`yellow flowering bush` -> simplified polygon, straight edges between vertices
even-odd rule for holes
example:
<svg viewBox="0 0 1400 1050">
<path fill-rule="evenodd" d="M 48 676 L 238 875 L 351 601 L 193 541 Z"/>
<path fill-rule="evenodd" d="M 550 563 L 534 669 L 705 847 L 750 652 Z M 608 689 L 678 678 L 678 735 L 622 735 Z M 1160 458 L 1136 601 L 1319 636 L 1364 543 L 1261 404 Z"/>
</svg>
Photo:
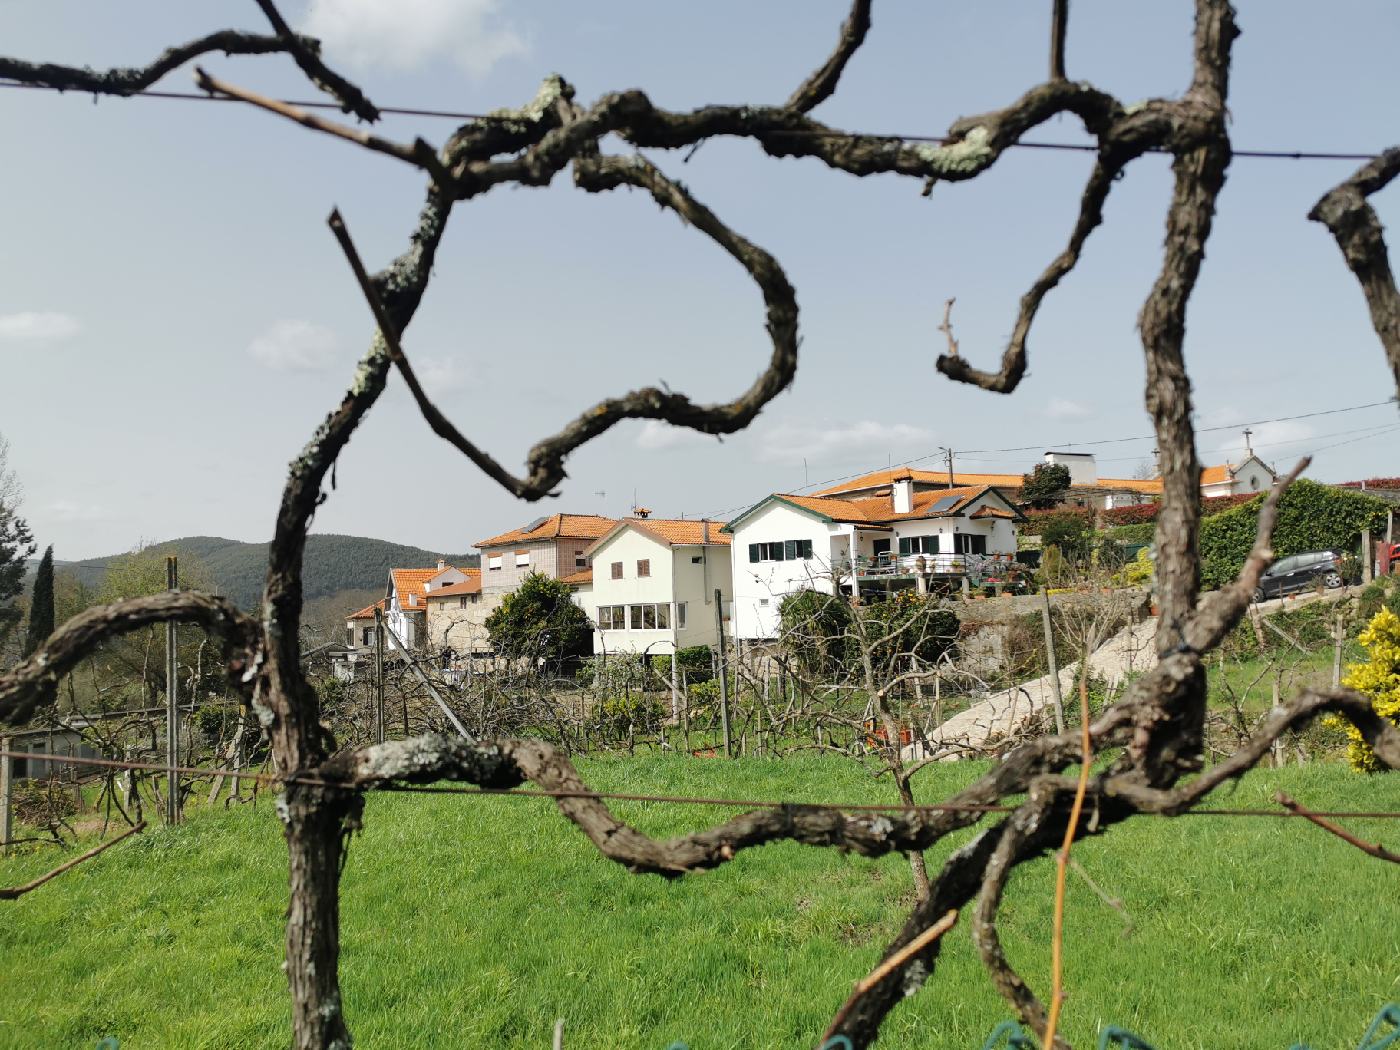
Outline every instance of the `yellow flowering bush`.
<svg viewBox="0 0 1400 1050">
<path fill-rule="evenodd" d="M 1369 696 L 1378 714 L 1400 727 L 1400 616 L 1387 608 L 1382 608 L 1358 637 L 1369 658 L 1367 662 L 1350 665 L 1341 684 Z M 1354 770 L 1366 772 L 1379 772 L 1385 769 L 1356 728 L 1347 721 L 1343 723 L 1348 738 L 1348 760 Z"/>
</svg>

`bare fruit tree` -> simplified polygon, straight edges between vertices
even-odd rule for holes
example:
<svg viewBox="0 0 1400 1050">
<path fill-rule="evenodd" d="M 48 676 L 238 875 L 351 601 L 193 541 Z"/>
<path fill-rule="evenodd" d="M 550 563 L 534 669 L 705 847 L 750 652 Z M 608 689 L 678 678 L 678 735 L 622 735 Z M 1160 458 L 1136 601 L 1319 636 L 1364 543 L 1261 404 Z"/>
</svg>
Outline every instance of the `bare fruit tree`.
<svg viewBox="0 0 1400 1050">
<path fill-rule="evenodd" d="M 341 221 L 332 221 L 376 321 L 376 331 L 344 395 L 292 463 L 276 517 L 263 600 L 255 617 L 214 596 L 169 592 L 93 608 L 62 625 L 32 657 L 0 679 L 0 719 L 22 722 L 55 683 L 105 639 L 170 619 L 197 624 L 220 643 L 230 680 L 248 697 L 286 783 L 280 806 L 291 868 L 285 954 L 297 1048 L 350 1046 L 339 984 L 339 877 L 349 832 L 361 824 L 365 792 L 385 785 L 450 779 L 505 789 L 527 781 L 557 794 L 559 809 L 608 857 L 636 872 L 674 877 L 732 862 L 744 849 L 784 839 L 871 855 L 924 850 L 951 832 L 991 819 L 983 808 L 1026 796 L 948 859 L 886 953 L 891 962 L 859 999 L 840 1009 L 832 1030 L 868 1047 L 893 1006 L 934 975 L 939 944 L 924 934 L 975 898 L 972 936 L 990 977 L 1024 1021 L 1043 1031 L 1047 1007 L 1006 961 L 997 932 L 998 904 L 1015 867 L 1075 836 L 1101 834 L 1138 813 L 1180 814 L 1220 784 L 1251 770 L 1279 736 L 1328 711 L 1349 719 L 1390 767 L 1400 767 L 1400 733 L 1355 692 L 1311 691 L 1278 708 L 1236 752 L 1202 773 L 1207 684 L 1202 657 L 1238 622 L 1271 555 L 1270 536 L 1280 485 L 1260 513 L 1258 537 L 1238 580 L 1214 594 L 1199 595 L 1199 463 L 1191 419 L 1191 390 L 1183 359 L 1186 316 L 1231 155 L 1226 102 L 1236 21 L 1228 0 L 1196 0 L 1191 80 L 1179 97 L 1126 104 L 1091 84 L 1067 79 L 1063 63 L 1068 0 L 1054 0 L 1048 78 L 1002 108 L 956 121 L 940 145 L 839 131 L 808 116 L 831 93 L 871 27 L 871 0 L 855 0 L 831 56 L 784 102 L 667 111 L 638 90 L 613 91 L 584 106 L 564 78 L 550 77 L 526 105 L 464 124 L 440 146 L 398 142 L 276 102 L 197 72 L 202 87 L 417 167 L 427 178 L 426 198 L 404 253 L 372 277 L 365 272 Z M 1026 371 L 1028 334 L 1043 298 L 1074 268 L 1124 167 L 1150 150 L 1171 154 L 1174 174 L 1161 270 L 1141 310 L 1139 327 L 1165 491 L 1157 524 L 1158 663 L 1088 727 L 1093 750 L 1122 749 L 1112 763 L 1087 781 L 1092 823 L 1072 807 L 1082 743 L 1077 733 L 1042 738 L 1023 745 L 937 811 L 908 810 L 889 816 L 804 806 L 751 812 L 699 833 L 660 843 L 621 823 L 588 789 L 561 751 L 537 739 L 466 740 L 431 735 L 342 751 L 321 722 L 316 695 L 300 667 L 301 567 L 308 526 L 335 461 L 397 368 L 431 429 L 517 497 L 536 500 L 556 490 L 569 453 L 625 418 L 655 419 L 717 435 L 741 430 L 794 378 L 798 350 L 796 301 L 781 266 L 643 156 L 605 153 L 609 135 L 638 150 L 676 151 L 719 137 L 750 139 L 771 156 L 808 158 L 857 177 L 889 172 L 932 184 L 975 179 L 1033 129 L 1062 114 L 1077 116 L 1098 147 L 1069 242 L 1027 291 L 997 370 L 983 371 L 957 351 L 938 358 L 937 369 L 954 380 L 1010 394 Z M 567 167 L 585 193 L 638 188 L 714 243 L 750 275 L 764 302 L 772 356 L 749 388 L 727 404 L 699 405 L 682 394 L 649 386 L 601 402 L 532 448 L 518 477 L 458 429 L 425 395 L 398 340 L 417 310 L 452 209 L 501 186 L 545 186 Z M 0 57 L 0 75 L 32 85 L 129 96 L 203 54 L 285 55 L 348 112 L 371 124 L 379 113 L 364 93 L 324 64 L 316 41 L 292 33 L 270 0 L 257 0 L 273 31 L 264 35 L 227 30 L 169 49 L 146 68 L 102 72 Z M 1396 361 L 1394 295 L 1373 214 L 1367 221 L 1363 197 L 1395 173 L 1393 159 L 1336 191 L 1321 216 L 1334 222 L 1369 295 L 1393 365 Z"/>
</svg>

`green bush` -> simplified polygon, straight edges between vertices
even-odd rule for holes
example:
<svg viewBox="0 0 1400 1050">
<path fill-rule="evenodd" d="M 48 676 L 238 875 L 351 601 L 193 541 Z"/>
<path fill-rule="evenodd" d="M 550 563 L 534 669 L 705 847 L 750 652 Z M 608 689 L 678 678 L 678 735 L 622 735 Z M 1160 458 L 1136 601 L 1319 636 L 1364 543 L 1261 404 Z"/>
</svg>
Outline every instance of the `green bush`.
<svg viewBox="0 0 1400 1050">
<path fill-rule="evenodd" d="M 713 677 L 713 653 L 709 646 L 699 645 L 679 649 L 674 656 L 678 672 L 683 672 L 688 683 L 706 681 Z M 673 657 L 669 654 L 660 654 L 650 658 L 655 677 L 660 680 L 669 682 L 672 671 Z"/>
<path fill-rule="evenodd" d="M 1155 521 L 1143 522 L 1144 523 L 1118 525 L 1110 527 L 1107 531 L 1107 535 L 1120 542 L 1129 545 L 1153 543 L 1155 538 Z"/>
<path fill-rule="evenodd" d="M 600 705 L 600 728 L 605 732 L 620 736 L 626 735 L 629 730 L 634 733 L 656 732 L 668 710 L 662 700 L 654 694 L 633 693 L 629 695 L 606 697 Z"/>
<path fill-rule="evenodd" d="M 1362 530 L 1369 527 L 1376 534 L 1384 525 L 1388 505 L 1380 499 L 1300 479 L 1281 498 L 1272 547 L 1279 558 L 1308 551 L 1326 549 L 1348 552 L 1356 550 Z M 1203 583 L 1209 587 L 1220 587 L 1236 578 L 1254 541 L 1262 496 L 1236 508 L 1205 519 L 1199 532 Z"/>
</svg>

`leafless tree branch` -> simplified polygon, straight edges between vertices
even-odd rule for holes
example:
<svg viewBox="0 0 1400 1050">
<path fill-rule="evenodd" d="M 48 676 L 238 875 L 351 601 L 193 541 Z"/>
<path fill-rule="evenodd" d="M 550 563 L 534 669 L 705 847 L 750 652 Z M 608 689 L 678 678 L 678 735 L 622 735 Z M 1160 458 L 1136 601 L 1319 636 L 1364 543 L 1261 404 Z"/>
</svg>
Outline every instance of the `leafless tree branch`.
<svg viewBox="0 0 1400 1050">
<path fill-rule="evenodd" d="M 836 49 L 823 65 L 804 81 L 785 104 L 788 109 L 803 113 L 808 112 L 832 95 L 847 64 L 863 42 L 871 26 L 871 12 L 872 0 L 853 0 L 852 8 L 842 26 Z"/>
<path fill-rule="evenodd" d="M 1390 265 L 1383 227 L 1368 198 L 1388 185 L 1400 172 L 1400 147 L 1393 147 L 1365 165 L 1322 197 L 1309 213 L 1308 218 L 1326 225 L 1336 239 L 1348 267 L 1356 277 L 1366 298 L 1373 325 L 1388 358 L 1400 397 L 1400 297 Z"/>
<path fill-rule="evenodd" d="M 345 110 L 368 122 L 376 122 L 380 116 L 379 111 L 358 87 L 326 66 L 319 56 L 319 47 L 293 33 L 272 0 L 256 0 L 280 39 L 286 42 L 287 48 L 297 65 L 313 84 L 339 101 Z"/>
</svg>

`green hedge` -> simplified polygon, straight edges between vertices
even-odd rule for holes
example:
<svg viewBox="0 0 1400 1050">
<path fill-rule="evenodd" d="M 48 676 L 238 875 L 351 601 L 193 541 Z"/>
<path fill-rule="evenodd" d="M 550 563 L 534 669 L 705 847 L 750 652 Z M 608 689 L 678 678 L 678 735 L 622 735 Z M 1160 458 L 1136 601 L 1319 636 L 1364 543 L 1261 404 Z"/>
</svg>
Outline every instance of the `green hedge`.
<svg viewBox="0 0 1400 1050">
<path fill-rule="evenodd" d="M 1110 527 L 1107 531 L 1108 536 L 1124 544 L 1150 544 L 1154 542 L 1155 536 L 1155 521 L 1148 521 L 1139 523 L 1119 525 Z"/>
<path fill-rule="evenodd" d="M 1300 479 L 1282 496 L 1273 544 L 1276 556 L 1280 558 L 1307 551 L 1327 549 L 1356 553 L 1362 529 L 1370 528 L 1374 535 L 1384 528 L 1388 505 L 1382 500 L 1356 492 L 1348 491 Z M 1259 509 L 1263 501 L 1262 495 L 1251 502 L 1203 520 L 1199 534 L 1203 585 L 1217 588 L 1236 577 L 1255 539 Z"/>
</svg>

